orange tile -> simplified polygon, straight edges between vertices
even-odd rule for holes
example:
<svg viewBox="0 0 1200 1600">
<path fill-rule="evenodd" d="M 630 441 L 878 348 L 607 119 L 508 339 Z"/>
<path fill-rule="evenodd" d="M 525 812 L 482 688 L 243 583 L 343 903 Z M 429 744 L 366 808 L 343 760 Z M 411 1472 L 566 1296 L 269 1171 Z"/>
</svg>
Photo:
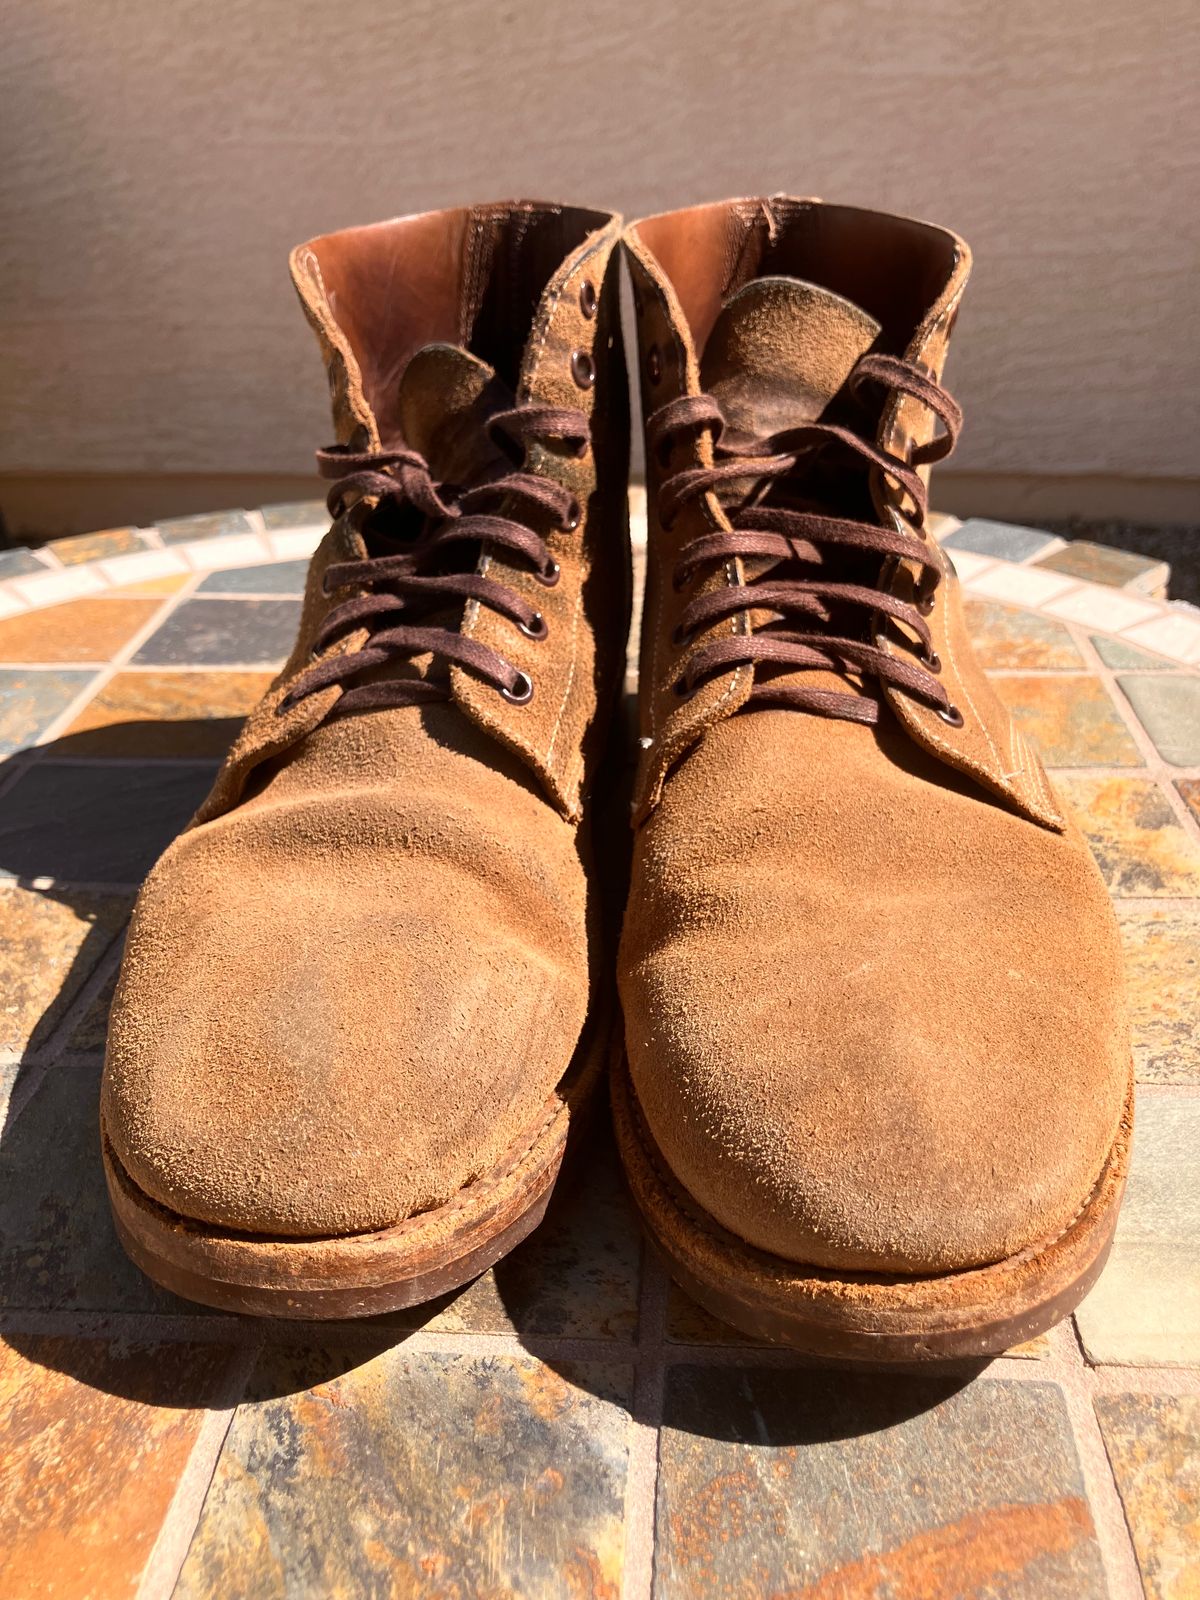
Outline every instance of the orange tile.
<svg viewBox="0 0 1200 1600">
<path fill-rule="evenodd" d="M 203 1405 L 213 1404 L 230 1368 L 232 1352 L 192 1346 L 143 1346 L 76 1339 L 8 1335 L 0 1348 L 0 1593 L 10 1596 L 54 1595 L 57 1600 L 112 1599 L 133 1595 L 205 1416 Z"/>
<path fill-rule="evenodd" d="M 63 753 L 86 755 L 134 757 L 221 757 L 227 751 L 245 716 L 254 707 L 273 678 L 271 672 L 225 672 L 149 671 L 117 673 L 85 708 L 64 736 Z"/>
<path fill-rule="evenodd" d="M 0 661 L 13 663 L 106 662 L 153 616 L 158 606 L 150 599 L 84 598 L 0 621 Z"/>
<path fill-rule="evenodd" d="M 177 592 L 190 580 L 192 574 L 186 572 L 166 575 L 158 578 L 113 589 L 108 593 L 108 598 L 164 597 Z"/>
<path fill-rule="evenodd" d="M 1099 678 L 1083 675 L 1020 673 L 993 677 L 993 687 L 1011 709 L 1022 732 L 1032 738 L 1049 767 L 1141 766 L 1141 755 Z"/>
</svg>

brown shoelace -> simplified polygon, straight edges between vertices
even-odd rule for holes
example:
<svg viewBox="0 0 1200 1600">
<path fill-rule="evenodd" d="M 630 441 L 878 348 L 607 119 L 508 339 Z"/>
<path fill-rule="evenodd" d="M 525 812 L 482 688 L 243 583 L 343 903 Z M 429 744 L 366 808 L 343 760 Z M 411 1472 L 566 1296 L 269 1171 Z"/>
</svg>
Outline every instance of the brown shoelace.
<svg viewBox="0 0 1200 1600">
<path fill-rule="evenodd" d="M 473 600 L 510 619 L 529 639 L 545 639 L 548 629 L 541 614 L 510 587 L 476 570 L 481 546 L 527 560 L 535 578 L 549 588 L 559 580 L 559 567 L 534 523 L 569 531 L 578 526 L 582 509 L 569 489 L 525 470 L 530 443 L 553 443 L 583 455 L 591 436 L 585 412 L 522 404 L 489 418 L 488 433 L 520 463 L 461 488 L 435 481 L 424 457 L 412 449 L 356 454 L 339 445 L 317 453 L 321 475 L 337 479 L 327 499 L 331 516 L 358 515 L 361 530 L 375 551 L 365 559 L 332 565 L 323 576 L 325 594 L 347 587 L 361 592 L 339 603 L 328 614 L 313 646 L 316 657 L 349 631 L 366 626 L 369 635 L 360 650 L 319 659 L 296 679 L 278 705 L 279 712 L 335 684 L 344 688 L 329 715 L 450 699 L 449 682 L 418 677 L 354 684 L 361 674 L 391 662 L 424 654 L 465 667 L 513 703 L 524 704 L 533 696 L 533 680 L 492 649 L 432 616 L 454 602 Z M 380 515 L 418 514 L 419 529 L 408 539 L 388 538 Z"/>
<path fill-rule="evenodd" d="M 940 668 L 926 620 L 941 573 L 921 533 L 927 512 L 927 490 L 916 468 L 949 455 L 961 425 L 961 410 L 947 392 L 910 362 L 879 354 L 861 357 L 849 379 L 852 392 L 870 382 L 919 401 L 938 417 L 945 431 L 901 461 L 841 424 L 812 422 L 762 438 L 729 438 L 720 405 L 711 395 L 685 396 L 666 403 L 648 421 L 647 442 L 665 464 L 678 437 L 709 428 L 714 441 L 714 466 L 684 468 L 665 479 L 660 490 L 660 519 L 668 528 L 685 504 L 722 485 L 754 484 L 729 515 L 732 531 L 712 531 L 690 541 L 680 552 L 673 579 L 678 592 L 704 568 L 736 558 L 771 563 L 753 579 L 696 596 L 683 610 L 674 643 L 683 646 L 698 630 L 748 610 L 773 612 L 776 618 L 755 631 L 706 642 L 689 657 L 675 690 L 685 696 L 711 675 L 748 665 L 766 670 L 824 670 L 875 678 L 930 703 L 952 726 L 963 721 L 936 676 Z M 797 472 L 827 453 L 878 469 L 903 489 L 911 534 L 809 510 L 760 503 L 763 495 L 783 479 L 803 486 Z M 786 706 L 869 725 L 879 720 L 880 702 L 841 691 L 773 681 L 759 674 L 747 703 Z M 889 557 L 913 560 L 921 568 L 913 601 L 902 601 L 873 583 L 845 582 L 820 574 L 829 557 L 838 550 L 879 555 L 879 580 Z M 901 660 L 868 641 L 869 616 L 882 612 L 916 634 L 916 663 Z"/>
</svg>

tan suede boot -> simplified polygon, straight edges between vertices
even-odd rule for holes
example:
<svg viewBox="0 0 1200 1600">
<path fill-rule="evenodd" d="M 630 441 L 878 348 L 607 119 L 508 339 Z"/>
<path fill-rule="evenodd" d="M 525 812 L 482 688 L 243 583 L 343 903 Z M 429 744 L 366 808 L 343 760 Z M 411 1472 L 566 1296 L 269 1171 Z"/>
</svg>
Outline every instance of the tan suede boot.
<svg viewBox="0 0 1200 1600">
<path fill-rule="evenodd" d="M 888 1361 L 998 1352 L 1046 1327 L 1077 1303 L 1104 1263 L 1124 1182 L 1133 1107 L 1120 952 L 1112 909 L 1086 844 L 970 652 L 953 568 L 924 529 L 928 468 L 952 446 L 959 411 L 938 380 L 971 259 L 963 241 L 939 228 L 817 201 L 739 200 L 647 219 L 626 232 L 637 305 L 650 512 L 633 879 L 619 966 L 629 1065 L 613 1082 L 622 1155 L 648 1227 L 682 1283 L 717 1315 L 747 1331 L 819 1354 Z"/>
<path fill-rule="evenodd" d="M 628 399 L 618 329 L 614 255 L 620 220 L 607 214 L 522 202 L 416 216 L 322 237 L 292 253 L 292 277 L 326 355 L 339 444 L 321 455 L 335 521 L 311 563 L 298 644 L 246 726 L 198 815 L 149 876 L 136 907 L 111 1022 L 102 1105 L 104 1152 L 114 1213 L 125 1248 L 147 1273 L 177 1293 L 231 1309 L 300 1317 L 364 1315 L 410 1304 L 457 1286 L 506 1252 L 539 1221 L 562 1157 L 568 1125 L 604 1065 L 607 975 L 593 847 L 597 760 L 621 685 L 628 612 Z"/>
</svg>

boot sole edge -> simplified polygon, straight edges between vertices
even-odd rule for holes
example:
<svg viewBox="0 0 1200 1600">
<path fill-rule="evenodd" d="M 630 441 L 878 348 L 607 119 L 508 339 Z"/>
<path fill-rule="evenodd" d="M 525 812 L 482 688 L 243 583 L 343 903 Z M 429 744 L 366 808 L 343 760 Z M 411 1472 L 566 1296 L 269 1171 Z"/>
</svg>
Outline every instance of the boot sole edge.
<svg viewBox="0 0 1200 1600">
<path fill-rule="evenodd" d="M 1100 1177 L 1078 1214 L 1061 1234 L 993 1264 L 926 1277 L 834 1271 L 805 1266 L 759 1250 L 722 1227 L 673 1177 L 643 1118 L 622 1049 L 615 1060 L 611 1078 L 614 1125 L 626 1177 L 653 1246 L 681 1287 L 713 1316 L 754 1339 L 781 1344 L 818 1359 L 884 1365 L 991 1358 L 1036 1337 L 1066 1317 L 1090 1290 L 1107 1260 L 1127 1175 L 1133 1116 L 1132 1076 L 1121 1125 Z"/>
</svg>

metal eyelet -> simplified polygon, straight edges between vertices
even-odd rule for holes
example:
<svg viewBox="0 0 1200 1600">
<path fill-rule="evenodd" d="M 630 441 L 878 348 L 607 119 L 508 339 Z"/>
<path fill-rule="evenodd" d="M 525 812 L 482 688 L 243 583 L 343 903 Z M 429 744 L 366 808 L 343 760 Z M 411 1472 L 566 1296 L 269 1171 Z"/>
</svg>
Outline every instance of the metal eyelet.
<svg viewBox="0 0 1200 1600">
<path fill-rule="evenodd" d="M 518 621 L 517 626 L 520 632 L 530 639 L 539 641 L 545 639 L 548 634 L 548 626 L 544 617 L 541 612 L 534 612 L 531 622 Z"/>
<path fill-rule="evenodd" d="M 662 375 L 662 360 L 657 344 L 650 347 L 647 353 L 646 360 L 647 373 L 651 384 L 656 385 L 660 382 Z"/>
<path fill-rule="evenodd" d="M 559 581 L 561 574 L 561 569 L 559 563 L 552 559 L 545 571 L 538 571 L 533 574 L 536 581 L 548 588 L 556 585 Z"/>
<path fill-rule="evenodd" d="M 927 670 L 936 675 L 941 673 L 942 668 L 942 662 L 940 657 L 936 651 L 929 651 L 923 658 L 923 664 Z"/>
<path fill-rule="evenodd" d="M 684 628 L 682 624 L 677 624 L 672 633 L 671 639 L 672 646 L 676 649 L 684 649 L 691 643 L 694 637 L 694 629 Z"/>
<path fill-rule="evenodd" d="M 916 599 L 913 603 L 919 614 L 925 617 L 929 616 L 933 612 L 935 601 L 935 594 L 930 594 L 929 596 Z"/>
<path fill-rule="evenodd" d="M 571 355 L 571 367 L 572 375 L 577 386 L 585 390 L 590 389 L 595 383 L 595 369 L 590 355 L 584 349 L 576 349 Z"/>
<path fill-rule="evenodd" d="M 582 518 L 582 509 L 578 498 L 573 498 L 565 519 L 562 524 L 563 531 L 572 532 L 578 529 Z"/>
<path fill-rule="evenodd" d="M 579 298 L 580 310 L 585 319 L 590 320 L 595 317 L 598 305 L 598 299 L 595 285 L 589 280 L 584 280 L 581 285 Z"/>
<path fill-rule="evenodd" d="M 517 671 L 513 685 L 500 689 L 501 696 L 511 704 L 518 705 L 526 704 L 531 700 L 534 690 L 533 682 L 529 674 L 522 671 Z"/>
<path fill-rule="evenodd" d="M 682 676 L 672 684 L 673 693 L 681 700 L 690 698 L 696 693 L 696 685 L 688 685 L 686 677 Z"/>
<path fill-rule="evenodd" d="M 956 705 L 949 705 L 944 708 L 937 708 L 937 716 L 951 727 L 960 728 L 964 725 L 964 718 L 962 713 Z"/>
</svg>

